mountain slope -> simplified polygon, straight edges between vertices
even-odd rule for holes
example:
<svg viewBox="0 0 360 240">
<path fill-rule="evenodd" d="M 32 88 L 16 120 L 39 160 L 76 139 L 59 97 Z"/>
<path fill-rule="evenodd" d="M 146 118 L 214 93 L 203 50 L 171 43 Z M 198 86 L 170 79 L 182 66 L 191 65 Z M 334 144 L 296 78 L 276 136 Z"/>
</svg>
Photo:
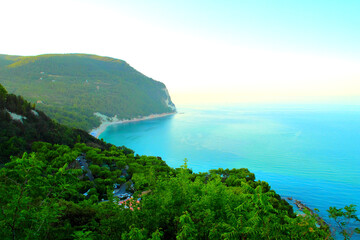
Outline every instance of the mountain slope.
<svg viewBox="0 0 360 240">
<path fill-rule="evenodd" d="M 53 121 L 41 111 L 36 109 L 28 102 L 21 97 L 12 94 L 8 94 L 5 88 L 0 83 L 0 164 L 9 161 L 10 156 L 21 156 L 23 152 L 31 150 L 32 143 L 36 141 L 43 141 L 54 144 L 61 144 L 70 146 L 74 146 L 75 143 L 86 143 L 87 145 L 103 149 L 107 149 L 113 146 L 93 137 L 83 130 L 71 128 L 57 123 Z"/>
<path fill-rule="evenodd" d="M 201 173 L 194 173 L 188 168 L 186 158 L 182 167 L 177 169 L 171 168 L 159 157 L 133 155 L 133 151 L 124 147 L 116 147 L 94 138 L 84 131 L 70 128 L 54 122 L 21 97 L 10 94 L 0 85 L 0 161 L 0 210 L 0 239 L 332 239 L 328 226 L 322 223 L 317 227 L 316 215 L 296 216 L 288 203 L 272 190 L 268 183 L 259 180 L 255 182 L 255 175 L 245 168 L 239 169 L 219 169 Z"/>
<path fill-rule="evenodd" d="M 49 54 L 44 55 L 25 57 L 20 56 L 0 55 L 0 81 L 10 92 L 24 96 L 28 100 L 37 104 L 37 108 L 44 111 L 50 117 L 63 124 L 88 130 L 99 125 L 100 121 L 93 113 L 98 112 L 111 117 L 116 115 L 120 119 L 137 117 L 160 113 L 175 112 L 175 107 L 164 84 L 147 77 L 134 69 L 124 61 L 112 58 L 83 54 Z"/>
</svg>

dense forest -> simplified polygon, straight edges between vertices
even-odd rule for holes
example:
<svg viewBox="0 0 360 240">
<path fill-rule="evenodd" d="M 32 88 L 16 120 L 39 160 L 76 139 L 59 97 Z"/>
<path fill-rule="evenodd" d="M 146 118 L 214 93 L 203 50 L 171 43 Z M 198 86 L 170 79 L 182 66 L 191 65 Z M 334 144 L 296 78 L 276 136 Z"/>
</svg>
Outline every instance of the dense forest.
<svg viewBox="0 0 360 240">
<path fill-rule="evenodd" d="M 255 181 L 255 175 L 245 168 L 239 169 L 219 169 L 201 173 L 194 173 L 188 168 L 186 159 L 180 168 L 171 168 L 159 157 L 135 155 L 133 151 L 124 147 L 118 147 L 93 138 L 84 131 L 70 128 L 56 123 L 21 97 L 10 94 L 0 85 L 1 141 L 2 165 L 0 169 L 0 239 L 157 239 L 309 239 L 333 239 L 329 226 L 315 215 L 305 211 L 305 215 L 296 215 L 292 207 L 283 199 L 264 181 Z M 354 205 L 350 205 L 344 209 L 330 208 L 329 214 L 340 226 L 344 239 L 348 239 L 360 230 L 346 225 L 347 221 L 359 222 Z M 118 195 L 122 188 L 127 194 Z"/>
<path fill-rule="evenodd" d="M 120 119 L 126 119 L 154 114 L 176 111 L 164 84 L 147 77 L 134 69 L 124 61 L 107 57 L 83 54 L 50 54 L 45 55 L 27 57 L 4 55 L 0 55 L 0 82 L 6 87 L 9 92 L 21 95 L 26 99 L 36 104 L 37 109 L 44 111 L 47 115 L 58 122 L 68 126 L 80 128 L 87 131 L 98 126 L 101 120 L 93 114 L 97 112 L 112 117 L 116 115 Z"/>
<path fill-rule="evenodd" d="M 21 156 L 23 152 L 31 150 L 31 144 L 36 141 L 43 141 L 54 144 L 60 144 L 67 145 L 71 147 L 76 143 L 85 143 L 91 146 L 103 149 L 109 148 L 111 145 L 93 137 L 83 130 L 72 128 L 62 125 L 51 119 L 40 110 L 35 109 L 35 105 L 28 102 L 21 96 L 17 96 L 13 94 L 8 94 L 6 89 L 0 84 L 0 164 L 8 161 L 10 156 Z M 17 120 L 13 120 L 13 118 L 18 118 Z"/>
</svg>

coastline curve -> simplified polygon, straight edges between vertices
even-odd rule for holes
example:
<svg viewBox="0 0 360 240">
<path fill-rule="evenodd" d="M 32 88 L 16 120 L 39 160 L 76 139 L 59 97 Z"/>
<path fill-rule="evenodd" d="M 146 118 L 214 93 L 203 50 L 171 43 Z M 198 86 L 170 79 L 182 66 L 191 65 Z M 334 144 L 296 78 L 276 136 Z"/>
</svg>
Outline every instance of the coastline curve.
<svg viewBox="0 0 360 240">
<path fill-rule="evenodd" d="M 109 117 L 97 112 L 93 114 L 101 118 L 101 123 L 98 127 L 93 129 L 89 131 L 89 134 L 97 138 L 105 131 L 108 126 L 112 125 L 125 123 L 143 121 L 173 115 L 177 113 L 175 110 L 175 112 L 156 114 L 151 114 L 147 116 L 140 117 L 128 119 L 123 119 L 119 120 L 116 115 L 113 117 Z"/>
</svg>

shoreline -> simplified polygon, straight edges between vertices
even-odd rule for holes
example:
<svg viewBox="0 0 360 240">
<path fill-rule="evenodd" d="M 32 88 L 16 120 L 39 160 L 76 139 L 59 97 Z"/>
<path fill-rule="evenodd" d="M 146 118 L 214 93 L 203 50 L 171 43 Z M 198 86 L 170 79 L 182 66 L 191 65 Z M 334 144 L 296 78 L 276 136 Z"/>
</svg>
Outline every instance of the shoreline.
<svg viewBox="0 0 360 240">
<path fill-rule="evenodd" d="M 301 216 L 305 217 L 306 215 L 303 210 L 305 209 L 309 211 L 310 215 L 312 215 L 316 218 L 318 226 L 323 226 L 330 227 L 328 223 L 321 217 L 320 216 L 316 211 L 307 206 L 302 202 L 301 201 L 289 196 L 282 196 L 282 199 L 284 199 L 291 205 L 295 205 L 298 210 L 297 211 L 294 210 L 295 214 L 298 211 L 297 216 Z"/>
<path fill-rule="evenodd" d="M 112 125 L 125 123 L 142 121 L 154 119 L 172 115 L 176 114 L 178 112 L 171 112 L 171 113 L 151 114 L 147 116 L 137 118 L 125 119 L 119 120 L 115 117 L 116 118 L 112 121 L 106 120 L 103 118 L 101 119 L 101 123 L 98 127 L 93 129 L 89 131 L 89 134 L 95 137 L 95 138 L 99 138 L 100 135 L 105 131 L 107 127 Z"/>
</svg>

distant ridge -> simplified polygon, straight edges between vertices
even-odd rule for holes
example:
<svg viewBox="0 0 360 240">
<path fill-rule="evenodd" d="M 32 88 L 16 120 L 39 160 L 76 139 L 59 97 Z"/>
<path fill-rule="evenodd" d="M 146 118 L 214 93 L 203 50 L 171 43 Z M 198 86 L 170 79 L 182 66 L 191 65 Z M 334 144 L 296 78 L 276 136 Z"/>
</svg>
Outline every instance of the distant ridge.
<svg viewBox="0 0 360 240">
<path fill-rule="evenodd" d="M 119 119 L 127 119 L 145 116 L 152 114 L 170 113 L 176 111 L 175 106 L 171 100 L 165 85 L 146 76 L 136 70 L 123 60 L 88 54 L 46 54 L 37 56 L 26 56 L 0 55 L 0 82 L 9 92 L 24 96 L 27 100 L 36 103 L 38 109 L 42 110 L 48 115 L 59 122 L 69 126 L 89 130 L 100 125 L 100 119 L 93 114 L 98 112 L 109 117 L 115 116 Z"/>
</svg>

